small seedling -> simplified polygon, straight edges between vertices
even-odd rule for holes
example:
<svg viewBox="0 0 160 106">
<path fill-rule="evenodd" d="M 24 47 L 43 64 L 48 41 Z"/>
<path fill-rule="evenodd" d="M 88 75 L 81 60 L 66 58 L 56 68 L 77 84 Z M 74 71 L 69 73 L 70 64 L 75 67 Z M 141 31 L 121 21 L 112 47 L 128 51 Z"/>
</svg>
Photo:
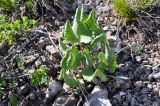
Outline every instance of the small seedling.
<svg viewBox="0 0 160 106">
<path fill-rule="evenodd" d="M 133 13 L 130 7 L 130 4 L 126 1 L 128 0 L 112 0 L 112 2 L 116 11 L 122 16 L 128 19 L 132 19 L 133 17 Z"/>
<path fill-rule="evenodd" d="M 47 72 L 49 69 L 43 66 L 41 66 L 41 67 L 36 70 L 35 70 L 31 73 L 30 74 L 30 84 L 33 86 L 39 86 L 39 85 L 48 83 L 49 79 L 48 81 L 47 74 Z"/>
<path fill-rule="evenodd" d="M 136 44 L 131 47 L 132 53 L 136 56 L 137 56 L 142 52 L 143 48 L 143 46 L 138 44 Z"/>
<path fill-rule="evenodd" d="M 137 8 L 139 10 L 148 8 L 153 2 L 155 0 L 135 0 L 135 8 Z"/>
<path fill-rule="evenodd" d="M 17 20 L 11 22 L 7 22 L 6 17 L 1 15 L 0 16 L 0 41 L 4 44 L 8 44 L 6 43 L 11 44 L 12 44 L 13 41 L 21 37 L 22 36 L 26 35 L 26 33 L 28 33 L 31 29 L 33 26 L 34 24 L 35 26 L 36 22 L 35 20 L 31 20 L 26 17 L 23 17 L 22 20 L 23 21 Z"/>
<path fill-rule="evenodd" d="M 77 8 L 75 16 L 73 23 L 73 25 L 68 21 L 66 22 L 62 35 L 63 40 L 60 41 L 60 43 L 59 48 L 63 55 L 63 57 L 60 64 L 61 68 L 60 74 L 59 78 L 64 79 L 65 83 L 72 87 L 79 87 L 79 84 L 83 84 L 85 80 L 86 81 L 91 82 L 95 77 L 99 77 L 102 82 L 107 80 L 105 73 L 106 68 L 110 73 L 114 73 L 116 68 L 116 59 L 113 54 L 109 46 L 109 44 L 104 32 L 103 31 L 96 23 L 95 13 L 95 9 L 93 8 L 88 17 L 84 12 L 84 9 Z M 102 48 L 106 48 L 103 51 Z"/>
<path fill-rule="evenodd" d="M 16 63 L 19 69 L 23 70 L 25 67 L 24 65 L 25 63 L 22 58 L 21 56 L 17 55 L 15 59 L 16 61 Z"/>
</svg>

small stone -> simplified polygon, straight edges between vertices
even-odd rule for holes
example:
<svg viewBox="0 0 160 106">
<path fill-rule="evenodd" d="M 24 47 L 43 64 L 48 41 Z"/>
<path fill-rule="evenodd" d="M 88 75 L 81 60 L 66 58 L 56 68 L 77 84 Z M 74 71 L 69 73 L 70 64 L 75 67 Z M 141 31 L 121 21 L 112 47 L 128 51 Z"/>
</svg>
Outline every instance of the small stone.
<svg viewBox="0 0 160 106">
<path fill-rule="evenodd" d="M 29 85 L 28 84 L 24 84 L 26 85 L 21 86 L 19 92 L 20 95 L 27 94 L 31 91 L 31 89 Z"/>
<path fill-rule="evenodd" d="M 44 37 L 41 37 L 38 42 L 38 47 L 41 48 L 45 47 L 46 43 Z"/>
<path fill-rule="evenodd" d="M 154 92 L 159 93 L 159 88 L 154 88 L 154 90 L 153 88 Z"/>
<path fill-rule="evenodd" d="M 121 91 L 119 92 L 120 96 L 123 96 L 127 94 L 123 91 Z"/>
<path fill-rule="evenodd" d="M 112 101 L 112 105 L 114 106 L 118 104 L 119 103 L 117 99 L 113 99 Z"/>
<path fill-rule="evenodd" d="M 39 59 L 35 61 L 35 66 L 38 67 L 41 65 L 42 65 L 42 63 L 40 59 Z"/>
<path fill-rule="evenodd" d="M 136 98 L 134 97 L 132 97 L 131 102 L 131 106 L 136 106 L 138 104 Z"/>
<path fill-rule="evenodd" d="M 123 77 L 120 76 L 116 78 L 116 83 L 118 87 L 124 90 L 130 88 L 131 87 L 131 83 L 130 79 Z"/>
<path fill-rule="evenodd" d="M 35 100 L 36 98 L 35 94 L 32 92 L 31 92 L 29 96 L 29 97 L 31 100 Z"/>
<path fill-rule="evenodd" d="M 121 104 L 122 100 L 120 94 L 117 94 L 112 97 L 118 100 L 118 102 L 120 102 Z"/>
<path fill-rule="evenodd" d="M 30 64 L 35 62 L 37 58 L 37 56 L 33 55 L 29 55 L 31 56 L 26 56 L 24 60 L 24 61 L 26 64 Z"/>
<path fill-rule="evenodd" d="M 54 57 L 60 59 L 61 57 L 60 52 L 59 54 L 59 50 L 58 52 L 57 50 L 53 45 L 49 45 L 47 46 L 46 47 L 46 51 L 47 51 Z"/>
<path fill-rule="evenodd" d="M 147 88 L 143 88 L 140 92 L 140 93 L 145 94 L 149 93 L 149 90 Z"/>
<path fill-rule="evenodd" d="M 95 86 L 95 87 L 92 92 L 90 96 L 88 98 L 88 102 L 85 102 L 83 106 L 112 106 L 108 98 L 108 93 L 107 89 L 103 89 L 100 87 L 99 86 Z"/>
<path fill-rule="evenodd" d="M 123 106 L 129 106 L 129 103 L 125 102 L 123 102 Z"/>
<path fill-rule="evenodd" d="M 0 51 L 3 47 L 3 43 L 0 42 Z"/>
<path fill-rule="evenodd" d="M 5 61 L 3 56 L 0 56 L 0 72 L 4 71 L 5 69 Z"/>
<path fill-rule="evenodd" d="M 126 96 L 126 100 L 129 104 L 130 103 L 132 98 L 132 94 L 128 93 Z"/>
<path fill-rule="evenodd" d="M 151 89 L 153 88 L 152 84 L 148 84 L 147 86 L 150 90 Z"/>
<path fill-rule="evenodd" d="M 73 106 L 77 103 L 78 99 L 74 96 L 76 95 L 72 95 L 70 98 L 70 95 L 62 95 L 64 96 L 60 96 L 55 99 L 57 100 L 55 100 L 53 105 L 51 106 L 63 106 L 65 103 L 65 106 Z M 67 104 L 66 102 L 67 100 Z M 69 98 L 71 99 L 68 99 Z"/>
<path fill-rule="evenodd" d="M 55 25 L 60 26 L 60 21 L 56 19 L 55 21 Z"/>
<path fill-rule="evenodd" d="M 144 85 L 142 81 L 136 81 L 135 84 L 135 86 L 143 87 Z"/>
<path fill-rule="evenodd" d="M 62 85 L 59 81 L 55 81 L 55 80 L 51 82 L 50 82 L 48 87 L 46 91 L 46 98 L 54 98 L 52 97 L 56 96 L 56 94 L 62 89 Z"/>
<path fill-rule="evenodd" d="M 104 26 L 103 29 L 105 31 L 107 31 L 109 28 L 109 26 Z"/>
<path fill-rule="evenodd" d="M 142 60 L 142 56 L 136 56 L 136 60 L 137 62 L 141 62 Z"/>
</svg>

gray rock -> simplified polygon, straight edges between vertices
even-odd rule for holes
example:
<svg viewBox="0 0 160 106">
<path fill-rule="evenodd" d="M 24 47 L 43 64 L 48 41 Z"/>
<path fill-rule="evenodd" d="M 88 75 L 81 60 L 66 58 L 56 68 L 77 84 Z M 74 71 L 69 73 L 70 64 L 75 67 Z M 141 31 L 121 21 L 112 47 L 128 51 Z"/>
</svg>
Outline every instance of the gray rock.
<svg viewBox="0 0 160 106">
<path fill-rule="evenodd" d="M 99 15 L 103 16 L 107 16 L 108 15 L 111 8 L 108 6 L 97 6 L 96 9 L 96 15 L 98 15 L 99 17 Z"/>
<path fill-rule="evenodd" d="M 40 37 L 39 41 L 38 42 L 38 47 L 41 48 L 45 47 L 46 43 L 46 42 L 44 37 Z"/>
<path fill-rule="evenodd" d="M 0 51 L 3 47 L 3 44 L 4 43 L 0 42 Z"/>
<path fill-rule="evenodd" d="M 113 98 L 118 100 L 119 103 L 123 102 L 122 101 L 121 95 L 119 93 L 115 95 L 114 94 Z"/>
<path fill-rule="evenodd" d="M 132 94 L 128 93 L 126 96 L 126 100 L 129 104 L 131 102 L 132 98 Z"/>
<path fill-rule="evenodd" d="M 121 91 L 119 92 L 120 96 L 125 96 L 127 94 L 123 91 Z"/>
<path fill-rule="evenodd" d="M 29 93 L 31 91 L 31 87 L 27 84 L 26 84 L 22 86 L 21 86 L 19 90 L 19 94 L 21 95 Z"/>
<path fill-rule="evenodd" d="M 33 54 L 35 55 L 30 55 L 23 58 L 25 59 L 23 59 L 26 64 L 31 64 L 35 62 L 38 56 L 39 55 Z"/>
<path fill-rule="evenodd" d="M 60 26 L 60 21 L 56 19 L 55 21 L 55 25 Z"/>
<path fill-rule="evenodd" d="M 139 64 L 142 60 L 144 58 L 141 56 L 136 56 L 136 60 Z"/>
<path fill-rule="evenodd" d="M 84 104 L 84 106 L 112 106 L 108 98 L 108 93 L 107 89 L 103 89 L 97 86 L 96 85 L 92 92 L 90 96 L 88 96 L 88 103 L 87 100 Z"/>
<path fill-rule="evenodd" d="M 149 89 L 147 88 L 143 88 L 140 92 L 140 93 L 145 94 L 149 93 Z"/>
<path fill-rule="evenodd" d="M 35 67 L 40 67 L 38 66 L 42 65 L 42 61 L 39 59 L 35 61 Z"/>
<path fill-rule="evenodd" d="M 54 57 L 59 59 L 60 58 L 61 58 L 59 51 L 57 51 L 57 50 L 53 45 L 50 45 L 46 46 L 46 51 L 47 51 Z"/>
<path fill-rule="evenodd" d="M 156 72 L 160 71 L 160 65 L 155 65 L 157 66 L 152 67 L 152 70 Z"/>
<path fill-rule="evenodd" d="M 48 87 L 46 91 L 46 98 L 53 98 L 55 95 L 56 97 L 56 95 L 62 88 L 62 84 L 58 81 L 52 80 L 54 81 L 50 82 Z"/>
<path fill-rule="evenodd" d="M 160 80 L 160 72 L 156 73 L 152 72 L 154 73 L 151 73 L 148 77 L 149 80 L 156 79 L 156 80 Z"/>
<path fill-rule="evenodd" d="M 0 56 L 0 72 L 4 71 L 5 69 L 5 61 L 3 56 Z"/>
<path fill-rule="evenodd" d="M 136 106 L 138 103 L 135 97 L 132 97 L 131 101 L 130 105 L 131 103 L 131 106 Z"/>
<path fill-rule="evenodd" d="M 109 28 L 109 26 L 104 26 L 103 29 L 105 31 L 107 31 Z"/>
<path fill-rule="evenodd" d="M 35 93 L 31 92 L 29 95 L 30 100 L 35 100 L 36 98 L 36 97 Z"/>
<path fill-rule="evenodd" d="M 61 106 L 65 105 L 66 106 L 73 106 L 77 103 L 78 99 L 74 96 L 76 95 L 63 95 L 58 97 L 55 99 L 55 100 L 53 105 L 51 106 Z M 70 96 L 71 96 L 71 97 L 70 98 Z M 69 99 L 68 100 L 68 98 L 69 98 Z"/>
<path fill-rule="evenodd" d="M 129 78 L 121 76 L 117 76 L 116 81 L 117 86 L 122 89 L 124 90 L 130 88 L 132 83 L 131 82 Z"/>
</svg>

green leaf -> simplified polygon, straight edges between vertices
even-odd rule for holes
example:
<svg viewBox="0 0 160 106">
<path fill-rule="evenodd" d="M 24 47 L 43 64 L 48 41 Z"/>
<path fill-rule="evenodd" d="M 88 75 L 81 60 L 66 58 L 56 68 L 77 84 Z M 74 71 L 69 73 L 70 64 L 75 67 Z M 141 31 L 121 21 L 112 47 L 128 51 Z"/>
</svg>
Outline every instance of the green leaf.
<svg viewBox="0 0 160 106">
<path fill-rule="evenodd" d="M 68 49 L 65 55 L 62 59 L 60 63 L 60 65 L 64 70 L 68 70 L 69 69 L 67 60 L 69 57 L 69 55 L 70 53 Z"/>
<path fill-rule="evenodd" d="M 96 21 L 95 13 L 95 9 L 93 7 L 92 10 L 89 15 L 86 21 L 86 22 L 91 29 L 94 30 L 97 28 Z"/>
<path fill-rule="evenodd" d="M 80 42 L 83 43 L 90 43 L 92 41 L 92 37 L 82 35 L 80 39 Z"/>
<path fill-rule="evenodd" d="M 95 37 L 103 33 L 104 33 L 103 29 L 98 26 L 96 26 L 98 27 L 93 30 L 93 34 Z"/>
<path fill-rule="evenodd" d="M 64 70 L 74 69 L 79 67 L 82 59 L 82 57 L 77 48 L 73 47 L 68 50 L 67 51 L 67 52 L 63 59 L 62 59 L 60 64 L 61 66 Z"/>
<path fill-rule="evenodd" d="M 81 12 L 81 16 L 80 20 L 84 22 L 85 21 L 87 20 L 87 17 L 84 10 L 84 6 L 82 4 Z"/>
<path fill-rule="evenodd" d="M 92 62 L 93 64 L 92 57 L 92 56 L 89 50 L 89 49 L 84 48 L 83 53 L 83 54 L 85 57 L 85 67 L 82 71 L 81 73 L 84 79 L 85 80 L 89 82 L 91 82 L 93 79 L 95 75 L 95 73 L 92 68 Z"/>
<path fill-rule="evenodd" d="M 10 102 L 12 106 L 17 106 L 18 105 L 18 101 L 16 97 L 15 98 L 14 96 L 10 98 L 9 101 Z"/>
<path fill-rule="evenodd" d="M 96 75 L 92 68 L 91 68 L 87 66 L 86 66 L 81 73 L 84 79 L 85 80 L 89 82 L 91 82 L 95 76 Z"/>
<path fill-rule="evenodd" d="M 98 76 L 102 82 L 103 82 L 107 81 L 107 77 L 106 76 L 103 72 L 103 71 L 98 68 L 96 70 L 96 76 Z"/>
<path fill-rule="evenodd" d="M 67 62 L 69 68 L 72 69 L 78 68 L 80 66 L 82 57 L 77 48 L 73 47 L 69 52 L 69 56 Z"/>
<path fill-rule="evenodd" d="M 107 39 L 105 39 L 105 34 L 103 33 L 99 35 L 94 38 L 91 43 L 91 46 L 97 45 L 99 43 L 103 43 L 103 41 Z"/>
<path fill-rule="evenodd" d="M 62 54 L 65 55 L 67 51 L 68 47 L 63 43 L 64 42 L 60 40 L 59 44 L 59 48 Z"/>
<path fill-rule="evenodd" d="M 105 54 L 102 52 L 101 51 L 98 55 L 99 60 L 107 66 L 108 66 L 107 59 L 106 61 Z"/>
<path fill-rule="evenodd" d="M 63 36 L 65 40 L 69 40 L 72 44 L 76 43 L 78 40 L 78 36 L 74 36 L 76 35 L 74 34 L 69 21 L 67 20 L 66 24 L 65 25 L 64 33 L 62 34 L 65 36 Z"/>
<path fill-rule="evenodd" d="M 88 26 L 82 23 L 81 21 L 77 20 L 73 22 L 73 24 L 72 29 L 75 35 L 78 36 L 79 40 L 82 35 L 89 36 L 91 37 L 92 36 L 92 32 L 91 31 L 88 27 Z"/>
<path fill-rule="evenodd" d="M 66 73 L 64 70 L 62 70 L 63 76 L 65 83 L 71 87 L 73 87 L 74 88 L 79 86 L 77 80 L 73 77 L 71 77 L 67 74 Z"/>
<path fill-rule="evenodd" d="M 105 46 L 105 57 L 108 63 L 108 68 L 110 71 L 110 73 L 115 73 L 115 71 L 117 67 L 116 59 L 111 50 L 109 46 L 108 41 Z"/>
<path fill-rule="evenodd" d="M 81 18 L 81 11 L 79 7 L 76 9 L 75 18 L 74 16 L 74 21 L 78 20 L 79 22 Z"/>
</svg>

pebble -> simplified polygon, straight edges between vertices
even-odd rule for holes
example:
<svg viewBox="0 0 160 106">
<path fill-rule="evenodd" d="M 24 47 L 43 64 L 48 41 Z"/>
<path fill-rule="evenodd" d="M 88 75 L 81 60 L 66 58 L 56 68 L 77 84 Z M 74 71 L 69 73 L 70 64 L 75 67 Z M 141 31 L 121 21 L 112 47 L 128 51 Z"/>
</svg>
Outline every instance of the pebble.
<svg viewBox="0 0 160 106">
<path fill-rule="evenodd" d="M 136 98 L 134 97 L 132 97 L 131 102 L 131 106 L 136 106 L 138 104 Z"/>
<path fill-rule="evenodd" d="M 58 59 L 62 58 L 61 57 L 60 52 L 59 54 L 59 50 L 58 52 L 57 49 L 52 45 L 47 45 L 46 47 L 46 51 L 47 51 L 54 57 Z"/>
<path fill-rule="evenodd" d="M 108 98 L 108 93 L 107 89 L 104 89 L 98 86 L 95 86 L 92 92 L 91 91 L 91 95 L 88 96 L 88 102 L 85 102 L 83 106 L 112 106 Z"/>
<path fill-rule="evenodd" d="M 37 54 L 33 54 L 35 55 L 31 55 L 27 56 L 23 59 L 26 64 L 30 64 L 34 63 L 39 55 Z"/>
<path fill-rule="evenodd" d="M 5 61 L 3 56 L 0 56 L 0 72 L 4 71 L 5 69 Z"/>
<path fill-rule="evenodd" d="M 141 62 L 143 57 L 141 56 L 136 56 L 136 60 L 139 64 Z"/>
<path fill-rule="evenodd" d="M 19 94 L 21 95 L 29 93 L 31 90 L 30 86 L 28 84 L 24 84 L 26 85 L 21 86 L 19 90 Z"/>
<path fill-rule="evenodd" d="M 62 86 L 61 82 L 53 80 L 51 83 L 50 81 L 47 89 L 46 92 L 46 98 L 53 98 L 55 95 L 56 97 L 56 95 L 60 90 L 61 92 Z"/>
<path fill-rule="evenodd" d="M 35 100 L 36 98 L 35 93 L 31 92 L 29 96 L 30 100 Z"/>
<path fill-rule="evenodd" d="M 132 94 L 130 93 L 129 92 L 126 96 L 126 100 L 129 104 L 130 103 L 132 98 Z"/>
</svg>

